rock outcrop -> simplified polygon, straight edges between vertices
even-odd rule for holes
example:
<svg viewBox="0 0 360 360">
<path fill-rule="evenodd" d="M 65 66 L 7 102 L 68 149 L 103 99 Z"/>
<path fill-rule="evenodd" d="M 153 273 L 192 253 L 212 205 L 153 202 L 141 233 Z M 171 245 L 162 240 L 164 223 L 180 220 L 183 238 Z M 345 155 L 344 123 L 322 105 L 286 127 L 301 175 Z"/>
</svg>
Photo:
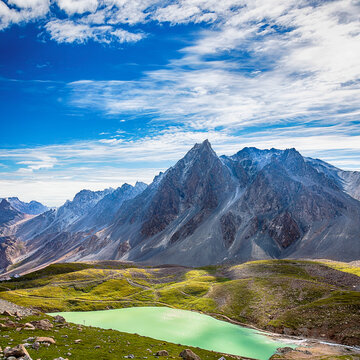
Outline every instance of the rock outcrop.
<svg viewBox="0 0 360 360">
<path fill-rule="evenodd" d="M 184 349 L 179 355 L 183 360 L 201 360 L 199 356 L 195 354 L 192 350 L 188 349 Z"/>
</svg>

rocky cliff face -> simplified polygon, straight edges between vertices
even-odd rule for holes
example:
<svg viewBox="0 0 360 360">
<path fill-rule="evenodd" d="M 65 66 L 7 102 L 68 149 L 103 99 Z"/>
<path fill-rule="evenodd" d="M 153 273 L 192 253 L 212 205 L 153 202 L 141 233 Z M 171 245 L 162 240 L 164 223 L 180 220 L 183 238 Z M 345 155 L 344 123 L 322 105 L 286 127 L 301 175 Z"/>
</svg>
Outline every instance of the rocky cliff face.
<svg viewBox="0 0 360 360">
<path fill-rule="evenodd" d="M 82 192 L 55 212 L 47 212 L 31 220 L 35 234 L 29 232 L 29 222 L 25 222 L 16 235 L 25 241 L 32 254 L 28 261 L 29 266 L 59 258 L 72 260 L 107 259 L 118 259 L 158 263 L 172 263 L 188 265 L 202 265 L 232 261 L 236 262 L 257 259 L 292 257 L 328 258 L 338 260 L 355 260 L 360 258 L 359 236 L 360 232 L 359 172 L 345 172 L 319 160 L 302 157 L 295 149 L 279 150 L 275 149 L 261 150 L 254 148 L 245 148 L 232 156 L 217 156 L 208 141 L 197 144 L 179 161 L 165 172 L 156 177 L 151 185 L 138 184 L 134 187 L 126 184 L 114 191 L 100 194 Z"/>
<path fill-rule="evenodd" d="M 222 163 L 215 153 L 212 149 L 209 142 L 205 141 L 204 143 L 195 145 L 193 149 L 173 167 L 167 171 L 147 209 L 141 229 L 141 233 L 148 238 L 158 233 L 163 230 L 174 220 L 191 209 L 196 209 L 192 215 L 171 237 L 171 242 L 174 242 L 193 233 L 197 226 L 220 204 L 223 199 L 225 194 L 235 187 L 231 180 L 229 172 L 224 168 Z"/>
<path fill-rule="evenodd" d="M 0 271 L 4 271 L 7 267 L 13 263 L 14 259 L 16 259 L 20 256 L 25 254 L 26 252 L 25 244 L 17 239 L 16 237 L 12 236 L 5 236 L 0 238 Z"/>
</svg>

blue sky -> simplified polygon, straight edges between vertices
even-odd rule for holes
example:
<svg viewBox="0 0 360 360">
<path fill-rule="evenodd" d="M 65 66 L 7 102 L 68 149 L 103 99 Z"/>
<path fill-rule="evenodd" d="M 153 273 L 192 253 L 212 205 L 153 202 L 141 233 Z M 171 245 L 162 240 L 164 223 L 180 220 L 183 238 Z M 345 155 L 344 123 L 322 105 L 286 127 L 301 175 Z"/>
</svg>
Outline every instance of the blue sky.
<svg viewBox="0 0 360 360">
<path fill-rule="evenodd" d="M 155 175 L 173 164 L 195 143 L 208 138 L 218 154 L 232 154 L 246 146 L 286 148 L 295 147 L 305 155 L 320 158 L 344 169 L 360 170 L 360 2 L 353 0 L 312 1 L 298 0 L 66 0 L 6 0 L 0 2 L 0 196 L 18 196 L 24 200 L 37 199 L 51 206 L 59 205 L 83 188 L 100 189 L 138 180 L 150 182 Z"/>
</svg>

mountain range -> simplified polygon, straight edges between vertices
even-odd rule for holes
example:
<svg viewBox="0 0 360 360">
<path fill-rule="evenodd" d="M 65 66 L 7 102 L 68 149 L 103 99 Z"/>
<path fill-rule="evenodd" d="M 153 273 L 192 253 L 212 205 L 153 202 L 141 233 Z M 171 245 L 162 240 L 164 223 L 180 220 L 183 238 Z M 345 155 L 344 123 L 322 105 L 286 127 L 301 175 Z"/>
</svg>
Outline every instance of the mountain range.
<svg viewBox="0 0 360 360">
<path fill-rule="evenodd" d="M 247 147 L 231 156 L 218 156 L 207 140 L 200 144 L 196 144 L 184 157 L 166 171 L 156 176 L 150 186 L 139 182 L 134 186 L 125 184 L 118 188 L 99 191 L 81 190 L 73 199 L 57 209 L 47 209 L 35 206 L 24 208 L 6 198 L 0 202 L 0 268 L 4 270 L 14 262 L 18 272 L 39 267 L 56 261 L 80 261 L 117 259 L 140 262 L 147 264 L 176 264 L 194 266 L 274 258 L 325 258 L 334 260 L 349 261 L 360 259 L 360 172 L 341 170 L 321 160 L 304 157 L 294 149 L 279 150 L 275 149 L 265 150 Z"/>
</svg>

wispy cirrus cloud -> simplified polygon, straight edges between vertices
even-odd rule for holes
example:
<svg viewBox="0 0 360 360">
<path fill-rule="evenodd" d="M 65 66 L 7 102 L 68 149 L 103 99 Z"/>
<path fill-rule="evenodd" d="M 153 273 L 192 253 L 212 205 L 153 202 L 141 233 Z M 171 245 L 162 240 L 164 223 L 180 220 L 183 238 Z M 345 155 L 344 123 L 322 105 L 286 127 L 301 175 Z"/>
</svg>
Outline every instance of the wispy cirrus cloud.
<svg viewBox="0 0 360 360">
<path fill-rule="evenodd" d="M 358 58 L 360 51 L 360 5 L 348 0 L 316 3 L 305 1 L 281 1 L 271 2 L 259 0 L 254 2 L 242 1 L 235 3 L 239 6 L 234 10 L 229 10 L 230 1 L 216 7 L 212 1 L 200 2 L 221 15 L 221 20 L 213 28 L 202 31 L 192 44 L 180 50 L 182 58 L 170 61 L 163 69 L 145 73 L 140 80 L 123 82 L 115 81 L 77 81 L 69 84 L 73 92 L 73 104 L 80 107 L 91 106 L 108 114 L 132 113 L 137 114 L 151 114 L 157 122 L 170 121 L 197 129 L 213 129 L 219 127 L 231 127 L 235 129 L 270 123 L 274 125 L 295 122 L 332 124 L 357 121 L 360 109 L 358 102 L 360 95 L 360 65 Z M 197 3 L 183 1 L 171 6 L 184 10 L 184 16 L 192 12 L 186 10 Z"/>
<path fill-rule="evenodd" d="M 68 15 L 78 14 L 82 14 L 87 12 L 94 13 L 99 5 L 99 1 L 97 0 L 75 0 L 77 1 L 71 0 L 57 0 L 57 2 L 56 2 L 60 9 L 65 11 Z"/>
<path fill-rule="evenodd" d="M 124 25 L 134 27 L 150 22 L 178 24 L 183 23 L 212 23 L 227 10 L 237 3 L 237 0 L 224 1 L 222 5 L 212 0 L 205 1 L 201 0 L 190 1 L 140 0 L 55 0 L 51 2 L 47 0 L 8 0 L 0 3 L 0 30 L 12 25 L 41 19 L 45 22 L 44 27 L 50 34 L 51 39 L 60 42 L 73 42 L 82 43 L 86 40 L 92 40 L 105 43 L 113 42 L 133 42 L 142 40 L 141 29 L 135 28 L 134 34 L 123 28 Z M 66 16 L 58 16 L 58 10 L 63 11 Z"/>
<path fill-rule="evenodd" d="M 49 33 L 51 38 L 59 43 L 83 43 L 91 39 L 96 42 L 103 43 L 120 42 L 118 43 L 136 42 L 142 39 L 145 35 L 141 33 L 134 33 L 121 29 L 115 29 L 111 26 L 104 25 L 100 26 L 94 26 L 69 20 L 54 20 L 49 22 L 44 26 Z"/>
<path fill-rule="evenodd" d="M 48 13 L 50 4 L 50 0 L 9 0 L 5 2 L 4 1 L 0 2 L 0 31 L 8 27 L 13 24 L 25 23 L 37 19 L 44 17 Z"/>
</svg>

